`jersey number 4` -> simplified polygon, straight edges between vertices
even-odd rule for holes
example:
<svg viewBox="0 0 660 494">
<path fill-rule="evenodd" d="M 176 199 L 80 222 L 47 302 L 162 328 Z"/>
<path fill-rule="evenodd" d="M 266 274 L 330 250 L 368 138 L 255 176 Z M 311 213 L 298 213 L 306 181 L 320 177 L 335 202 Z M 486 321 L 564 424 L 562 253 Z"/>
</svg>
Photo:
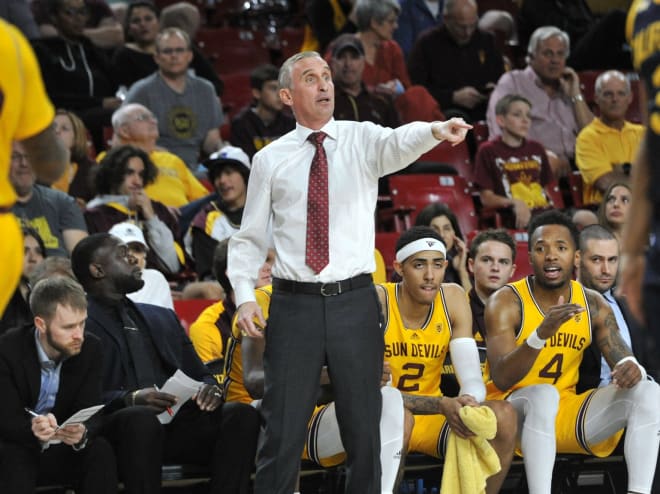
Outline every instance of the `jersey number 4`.
<svg viewBox="0 0 660 494">
<path fill-rule="evenodd" d="M 563 353 L 557 353 L 539 372 L 539 377 L 553 379 L 553 384 L 556 384 L 562 373 L 563 359 Z"/>
</svg>

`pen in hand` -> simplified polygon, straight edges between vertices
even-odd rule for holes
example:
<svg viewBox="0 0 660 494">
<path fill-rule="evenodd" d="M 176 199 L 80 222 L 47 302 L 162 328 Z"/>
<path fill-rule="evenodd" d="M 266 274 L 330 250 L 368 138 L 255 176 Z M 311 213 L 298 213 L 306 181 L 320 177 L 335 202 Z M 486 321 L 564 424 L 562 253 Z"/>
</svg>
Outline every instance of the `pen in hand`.
<svg viewBox="0 0 660 494">
<path fill-rule="evenodd" d="M 172 408 L 168 406 L 166 409 L 167 413 L 171 416 L 173 416 L 173 412 Z M 158 392 L 160 392 L 160 388 L 155 384 L 154 385 L 154 389 Z"/>
<path fill-rule="evenodd" d="M 33 417 L 39 417 L 42 416 L 31 409 L 27 407 L 24 407 L 24 409 L 27 413 Z"/>
</svg>

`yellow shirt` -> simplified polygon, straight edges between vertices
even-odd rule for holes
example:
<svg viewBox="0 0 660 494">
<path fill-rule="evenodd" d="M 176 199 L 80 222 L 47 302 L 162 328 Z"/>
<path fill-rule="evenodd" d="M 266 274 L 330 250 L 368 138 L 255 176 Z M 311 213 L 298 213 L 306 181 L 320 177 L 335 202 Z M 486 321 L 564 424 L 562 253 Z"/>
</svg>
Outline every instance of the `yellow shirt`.
<svg viewBox="0 0 660 494">
<path fill-rule="evenodd" d="M 236 323 L 236 317 L 233 318 L 232 325 L 232 336 L 228 339 L 225 363 L 225 377 L 223 383 L 226 401 L 230 402 L 235 401 L 245 403 L 252 403 L 253 399 L 245 388 L 243 378 L 243 371 L 241 347 L 241 341 L 242 337 L 241 332 Z M 268 285 L 255 290 L 256 301 L 261 309 L 265 319 L 268 320 L 270 302 L 272 293 L 272 286 Z"/>
<path fill-rule="evenodd" d="M 612 164 L 632 163 L 634 159 L 646 128 L 642 125 L 626 122 L 621 130 L 615 129 L 604 124 L 599 118 L 595 118 L 591 123 L 584 127 L 577 137 L 576 146 L 576 163 L 581 173 L 584 182 L 583 195 L 584 204 L 598 204 L 602 198 L 602 193 L 592 186 L 603 175 L 612 171 Z"/>
<path fill-rule="evenodd" d="M 549 338 L 528 373 L 509 390 L 500 391 L 486 375 L 488 399 L 505 399 L 510 392 L 523 387 L 538 384 L 550 384 L 555 386 L 559 392 L 568 390 L 574 393 L 579 375 L 579 368 L 584 352 L 591 343 L 592 339 L 590 315 L 585 293 L 581 284 L 575 281 L 571 281 L 571 294 L 568 302 L 583 306 L 587 309 L 562 325 L 553 337 Z M 516 346 L 524 345 L 528 336 L 539 327 L 545 316 L 534 299 L 529 283 L 528 277 L 510 284 L 521 301 L 522 307 L 522 322 L 516 336 Z"/>
<path fill-rule="evenodd" d="M 154 150 L 148 156 L 158 169 L 157 179 L 151 184 L 145 187 L 145 192 L 150 199 L 160 202 L 169 207 L 181 207 L 194 200 L 202 198 L 210 193 L 197 179 L 181 159 L 174 154 L 166 151 Z M 102 151 L 97 157 L 98 163 L 105 157 L 106 153 Z"/>
<path fill-rule="evenodd" d="M 385 323 L 385 360 L 390 364 L 392 375 L 392 384 L 403 392 L 428 396 L 441 396 L 440 386 L 444 363 L 452 331 L 451 324 L 447 311 L 442 286 L 437 294 L 432 305 L 428 319 L 420 328 L 406 328 L 399 310 L 397 290 L 399 285 L 393 282 L 380 285 L 386 289 L 386 309 L 387 319 Z"/>
<path fill-rule="evenodd" d="M 28 42 L 17 28 L 0 19 L 0 62 L 3 66 L 0 70 L 0 207 L 10 207 L 15 201 L 17 196 L 9 180 L 9 170 L 12 141 L 25 139 L 34 136 L 48 127 L 54 118 L 54 109 L 46 93 L 37 61 Z"/>
</svg>

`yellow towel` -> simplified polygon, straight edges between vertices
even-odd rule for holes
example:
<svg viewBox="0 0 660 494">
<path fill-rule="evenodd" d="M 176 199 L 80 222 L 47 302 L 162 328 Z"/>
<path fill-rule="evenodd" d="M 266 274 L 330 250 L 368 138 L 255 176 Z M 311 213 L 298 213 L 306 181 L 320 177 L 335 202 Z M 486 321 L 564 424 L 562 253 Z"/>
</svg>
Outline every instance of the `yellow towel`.
<svg viewBox="0 0 660 494">
<path fill-rule="evenodd" d="M 476 434 L 467 439 L 459 438 L 453 431 L 449 433 L 441 489 L 442 494 L 480 494 L 485 492 L 486 479 L 502 469 L 497 454 L 487 440 L 495 437 L 497 430 L 497 422 L 494 412 L 489 407 L 483 406 L 477 407 L 465 406 L 458 411 L 464 424 Z"/>
</svg>

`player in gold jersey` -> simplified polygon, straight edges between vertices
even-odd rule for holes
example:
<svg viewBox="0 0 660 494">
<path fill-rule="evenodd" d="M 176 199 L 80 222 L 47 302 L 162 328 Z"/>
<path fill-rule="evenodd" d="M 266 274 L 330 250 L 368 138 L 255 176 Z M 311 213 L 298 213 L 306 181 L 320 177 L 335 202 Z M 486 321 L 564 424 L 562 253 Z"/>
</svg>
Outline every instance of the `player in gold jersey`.
<svg viewBox="0 0 660 494">
<path fill-rule="evenodd" d="M 61 175 L 68 160 L 68 153 L 57 138 L 51 125 L 54 115 L 54 109 L 46 94 L 38 64 L 29 43 L 16 27 L 0 19 L 0 58 L 2 65 L 0 72 L 0 230 L 4 238 L 0 244 L 0 258 L 3 262 L 3 267 L 0 271 L 0 317 L 13 293 L 20 276 L 23 256 L 22 238 L 17 219 L 9 212 L 16 199 L 16 194 L 9 180 L 10 160 L 12 141 L 20 140 L 26 149 L 28 159 L 39 179 L 46 183 L 51 183 Z"/>
<path fill-rule="evenodd" d="M 258 405 L 258 401 L 264 396 L 264 368 L 263 355 L 265 348 L 265 338 L 252 338 L 241 332 L 234 317 L 232 324 L 232 334 L 228 341 L 225 362 L 225 377 L 223 384 L 226 400 Z M 315 407 L 307 426 L 307 438 L 302 458 L 326 467 L 338 465 L 344 462 L 346 455 L 339 431 L 332 394 L 330 377 L 325 366 L 319 380 L 322 390 L 319 394 L 319 405 Z M 381 453 L 381 488 L 383 494 L 396 492 L 395 486 L 399 469 L 404 437 L 404 413 L 401 395 L 397 390 L 384 385 L 381 391 L 383 404 L 380 425 Z M 272 290 L 272 285 L 255 289 L 255 297 L 265 319 L 268 320 Z M 390 379 L 389 367 L 385 366 L 383 372 L 383 385 Z"/>
<path fill-rule="evenodd" d="M 416 226 L 402 234 L 397 243 L 394 267 L 403 280 L 399 283 L 388 283 L 377 286 L 385 323 L 385 361 L 391 365 L 392 385 L 401 390 L 407 413 L 414 415 L 414 426 L 409 441 L 408 451 L 424 453 L 439 458 L 444 456 L 449 429 L 463 438 L 473 435 L 460 418 L 459 411 L 463 406 L 478 406 L 485 396 L 485 392 L 476 345 L 472 335 L 472 318 L 465 291 L 457 284 L 441 284 L 447 263 L 445 246 L 440 236 L 430 227 Z M 498 493 L 510 466 L 516 437 L 516 417 L 512 408 L 504 401 L 482 403 L 492 409 L 497 419 L 497 436 L 490 442 L 500 459 L 501 471 L 487 480 L 486 493 Z M 461 389 L 457 398 L 443 397 L 440 388 L 444 360 L 449 349 Z"/>
<path fill-rule="evenodd" d="M 628 471 L 628 493 L 650 494 L 658 451 L 660 428 L 660 387 L 655 382 L 647 380 L 645 369 L 638 363 L 620 335 L 611 308 L 602 295 L 571 280 L 576 257 L 578 231 L 570 219 L 558 211 L 549 211 L 532 218 L 528 230 L 529 255 L 534 275 L 500 289 L 487 300 L 485 322 L 488 334 L 487 348 L 490 379 L 487 384 L 488 398 L 505 398 L 515 407 L 519 417 L 519 443 L 524 460 L 530 494 L 550 494 L 555 452 L 590 454 L 605 456 L 610 454 L 618 442 L 622 429 L 627 428 L 624 450 Z M 577 395 L 575 390 L 580 362 L 593 337 L 612 370 L 612 384 Z"/>
</svg>

